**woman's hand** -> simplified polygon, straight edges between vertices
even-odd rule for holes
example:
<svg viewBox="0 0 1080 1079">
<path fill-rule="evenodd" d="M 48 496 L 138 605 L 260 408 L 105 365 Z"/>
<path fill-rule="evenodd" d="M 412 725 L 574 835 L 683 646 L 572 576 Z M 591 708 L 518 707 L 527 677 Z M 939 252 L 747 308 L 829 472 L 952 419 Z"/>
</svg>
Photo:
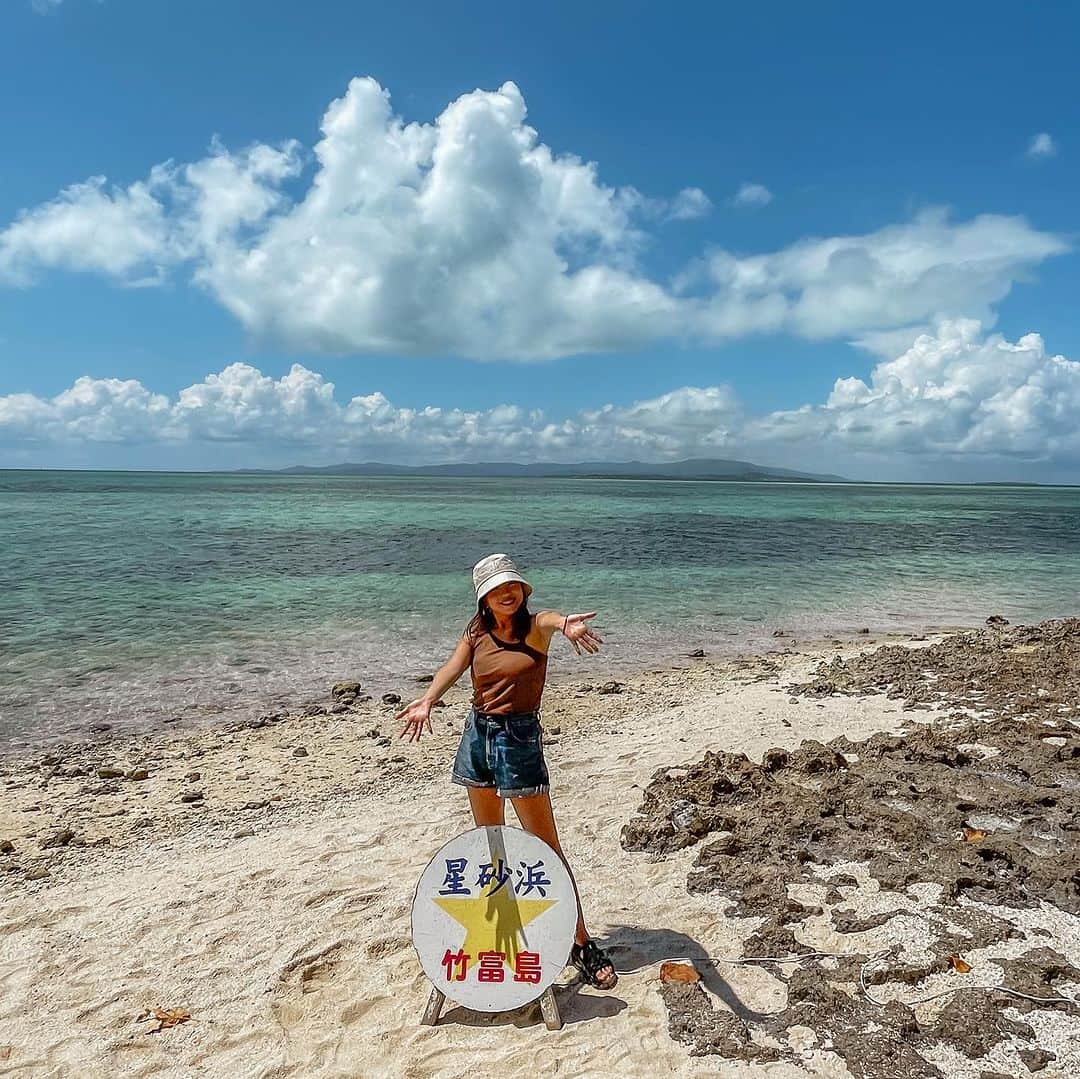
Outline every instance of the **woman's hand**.
<svg viewBox="0 0 1080 1079">
<path fill-rule="evenodd" d="M 433 732 L 430 716 L 432 702 L 425 697 L 410 703 L 395 716 L 396 721 L 404 721 L 404 725 L 399 735 L 399 739 L 409 733 L 409 742 L 415 741 L 420 742 L 425 726 L 429 734 Z"/>
<path fill-rule="evenodd" d="M 595 617 L 597 612 L 565 615 L 562 631 L 579 655 L 584 651 L 591 654 L 597 653 L 604 640 L 586 624 L 587 620 Z"/>
</svg>

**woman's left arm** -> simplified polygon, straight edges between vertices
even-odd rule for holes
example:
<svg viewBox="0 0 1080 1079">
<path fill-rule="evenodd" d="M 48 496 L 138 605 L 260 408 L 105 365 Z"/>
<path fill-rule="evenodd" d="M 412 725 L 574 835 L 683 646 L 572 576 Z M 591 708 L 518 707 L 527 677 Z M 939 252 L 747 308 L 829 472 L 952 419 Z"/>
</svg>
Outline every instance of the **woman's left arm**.
<svg viewBox="0 0 1080 1079">
<path fill-rule="evenodd" d="M 551 637 L 557 632 L 561 632 L 571 643 L 579 656 L 583 652 L 595 654 L 604 640 L 587 625 L 588 620 L 595 617 L 597 612 L 590 612 L 575 614 L 564 614 L 560 612 L 544 610 L 536 614 L 536 626 L 544 633 L 546 642 L 550 642 Z"/>
</svg>

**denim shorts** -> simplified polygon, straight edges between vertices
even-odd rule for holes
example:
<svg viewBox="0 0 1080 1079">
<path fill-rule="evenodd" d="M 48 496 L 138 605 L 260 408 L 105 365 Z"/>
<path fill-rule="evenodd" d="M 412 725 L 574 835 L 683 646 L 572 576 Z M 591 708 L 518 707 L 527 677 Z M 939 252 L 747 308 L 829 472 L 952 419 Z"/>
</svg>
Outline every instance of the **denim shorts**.
<svg viewBox="0 0 1080 1079">
<path fill-rule="evenodd" d="M 539 714 L 534 712 L 497 716 L 481 713 L 472 708 L 467 717 L 453 766 L 452 782 L 468 787 L 494 788 L 500 797 L 530 796 L 546 792 L 549 788 L 549 776 L 543 753 L 542 734 Z"/>
</svg>

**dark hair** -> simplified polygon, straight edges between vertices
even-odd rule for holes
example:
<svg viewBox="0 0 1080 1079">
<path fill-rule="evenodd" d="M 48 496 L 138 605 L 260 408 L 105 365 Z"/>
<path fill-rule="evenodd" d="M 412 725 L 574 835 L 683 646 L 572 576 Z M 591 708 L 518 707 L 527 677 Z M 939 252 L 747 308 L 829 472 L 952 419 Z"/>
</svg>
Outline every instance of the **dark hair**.
<svg viewBox="0 0 1080 1079">
<path fill-rule="evenodd" d="M 494 630 L 496 623 L 495 617 L 482 596 L 478 601 L 476 613 L 466 628 L 471 636 L 478 636 L 485 632 L 490 632 Z M 512 632 L 516 641 L 524 642 L 531 627 L 532 621 L 532 616 L 528 609 L 527 598 L 523 591 L 523 598 L 522 602 L 513 615 L 511 621 Z"/>
</svg>

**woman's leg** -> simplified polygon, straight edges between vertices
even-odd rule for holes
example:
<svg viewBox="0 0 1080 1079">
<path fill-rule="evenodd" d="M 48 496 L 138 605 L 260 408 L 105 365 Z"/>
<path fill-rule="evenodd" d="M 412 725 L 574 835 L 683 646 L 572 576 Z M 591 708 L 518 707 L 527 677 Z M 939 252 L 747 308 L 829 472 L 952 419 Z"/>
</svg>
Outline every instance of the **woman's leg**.
<svg viewBox="0 0 1080 1079">
<path fill-rule="evenodd" d="M 590 939 L 584 920 L 580 896 L 574 876 L 559 841 L 549 794 L 545 792 L 541 794 L 514 798 L 512 800 L 515 811 L 524 830 L 540 838 L 556 851 L 566 867 L 574 887 L 578 911 L 578 918 L 575 941 L 580 946 Z M 612 987 L 617 981 L 613 965 L 607 975 L 599 974 L 604 989 Z M 604 971 L 606 967 L 601 967 L 600 972 Z"/>
<path fill-rule="evenodd" d="M 494 788 L 488 787 L 467 787 L 469 799 L 474 821 L 477 826 L 499 826 L 505 824 L 505 800 L 498 796 Z"/>
<path fill-rule="evenodd" d="M 581 897 L 578 893 L 578 881 L 573 878 L 573 872 L 562 848 L 558 843 L 558 833 L 555 829 L 555 814 L 551 807 L 551 795 L 545 792 L 541 794 L 531 794 L 523 798 L 512 798 L 515 812 L 525 831 L 540 838 L 562 859 L 573 885 L 573 894 L 578 902 L 578 928 L 574 939 L 580 945 L 589 940 L 589 931 L 585 929 L 585 917 L 581 910 Z"/>
<path fill-rule="evenodd" d="M 545 792 L 540 794 L 513 798 L 512 802 L 516 813 L 524 830 L 539 837 L 557 852 L 566 867 L 574 887 L 578 910 L 578 921 L 575 937 L 576 943 L 583 944 L 589 937 L 584 921 L 582 908 L 575 878 L 559 842 L 558 836 L 549 794 Z"/>
</svg>

